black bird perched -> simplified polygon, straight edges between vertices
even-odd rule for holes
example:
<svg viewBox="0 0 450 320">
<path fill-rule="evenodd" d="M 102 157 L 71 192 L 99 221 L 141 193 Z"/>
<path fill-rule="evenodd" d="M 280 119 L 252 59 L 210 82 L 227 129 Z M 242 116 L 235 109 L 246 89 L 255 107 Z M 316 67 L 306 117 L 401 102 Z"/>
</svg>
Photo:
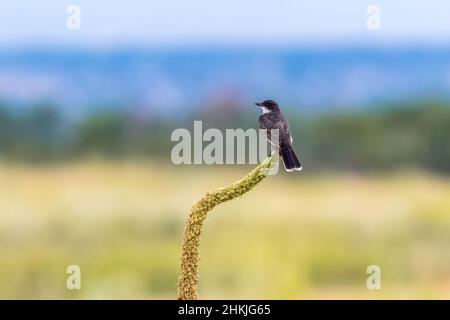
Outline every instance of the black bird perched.
<svg viewBox="0 0 450 320">
<path fill-rule="evenodd" d="M 259 124 L 261 129 L 267 129 L 267 138 L 269 142 L 279 148 L 279 152 L 282 157 L 286 171 L 290 172 L 294 170 L 300 171 L 302 167 L 292 147 L 292 138 L 288 121 L 282 114 L 278 105 L 274 100 L 266 100 L 261 103 L 254 103 L 258 106 L 262 108 L 263 112 L 259 117 Z M 273 141 L 270 132 L 271 129 L 278 129 L 279 140 L 279 144 Z"/>
</svg>

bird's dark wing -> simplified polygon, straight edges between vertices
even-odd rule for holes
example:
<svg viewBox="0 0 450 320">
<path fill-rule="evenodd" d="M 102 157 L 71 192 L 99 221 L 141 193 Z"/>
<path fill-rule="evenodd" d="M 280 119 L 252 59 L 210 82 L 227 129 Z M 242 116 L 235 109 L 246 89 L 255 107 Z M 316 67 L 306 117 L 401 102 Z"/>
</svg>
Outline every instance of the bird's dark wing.
<svg viewBox="0 0 450 320">
<path fill-rule="evenodd" d="M 282 137 L 284 141 L 288 143 L 290 146 L 292 143 L 292 137 L 289 124 L 286 118 L 282 115 L 281 116 L 281 120 L 283 124 L 283 137 Z"/>
<path fill-rule="evenodd" d="M 259 117 L 259 124 L 261 129 L 267 129 L 267 139 L 272 142 L 270 132 L 271 129 L 278 129 L 279 135 L 280 145 L 287 144 L 291 145 L 291 137 L 289 125 L 285 118 L 280 114 L 274 115 L 270 114 L 264 114 Z"/>
<path fill-rule="evenodd" d="M 279 135 L 280 144 L 281 148 L 284 144 L 290 145 L 291 143 L 291 138 L 290 129 L 288 124 L 287 121 L 278 121 L 274 123 L 273 129 L 278 129 Z"/>
</svg>

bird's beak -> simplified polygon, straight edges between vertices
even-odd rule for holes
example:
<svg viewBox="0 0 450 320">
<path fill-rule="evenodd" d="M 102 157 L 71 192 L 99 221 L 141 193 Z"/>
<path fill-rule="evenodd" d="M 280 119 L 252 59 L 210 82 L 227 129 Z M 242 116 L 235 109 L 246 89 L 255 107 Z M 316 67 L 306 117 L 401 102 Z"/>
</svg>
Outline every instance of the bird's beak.
<svg viewBox="0 0 450 320">
<path fill-rule="evenodd" d="M 262 104 L 257 102 L 258 103 L 255 103 L 256 106 L 260 106 L 261 108 Z"/>
</svg>

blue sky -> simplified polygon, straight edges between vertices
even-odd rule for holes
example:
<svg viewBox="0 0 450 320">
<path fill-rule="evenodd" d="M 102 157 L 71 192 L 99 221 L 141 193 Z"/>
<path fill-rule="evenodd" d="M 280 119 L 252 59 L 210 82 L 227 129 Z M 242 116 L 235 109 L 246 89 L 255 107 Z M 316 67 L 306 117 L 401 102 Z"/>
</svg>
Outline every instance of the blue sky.
<svg viewBox="0 0 450 320">
<path fill-rule="evenodd" d="M 0 7 L 0 47 L 17 46 L 44 45 L 105 46 L 159 46 L 165 44 L 242 43 L 246 44 L 275 43 L 298 45 L 316 43 L 382 42 L 401 43 L 414 43 L 419 41 L 446 43 L 450 40 L 450 0 L 390 0 L 376 1 L 354 0 L 329 1 L 320 0 L 310 1 L 288 0 L 229 0 L 223 1 L 201 0 L 167 0 L 163 1 L 149 0 L 130 0 L 126 1 L 88 0 L 57 1 L 52 0 L 2 0 Z M 81 9 L 81 31 L 69 31 L 66 27 L 66 7 L 71 4 L 78 5 Z M 378 4 L 382 11 L 380 31 L 369 31 L 366 27 L 367 14 L 365 9 L 372 4 Z"/>
</svg>

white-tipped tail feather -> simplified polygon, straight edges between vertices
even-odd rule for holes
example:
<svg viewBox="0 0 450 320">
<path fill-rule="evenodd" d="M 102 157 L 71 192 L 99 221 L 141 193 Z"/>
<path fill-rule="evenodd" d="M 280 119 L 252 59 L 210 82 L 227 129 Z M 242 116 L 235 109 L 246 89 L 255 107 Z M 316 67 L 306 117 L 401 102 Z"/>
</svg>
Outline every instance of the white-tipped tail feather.
<svg viewBox="0 0 450 320">
<path fill-rule="evenodd" d="M 283 159 L 284 164 L 286 171 L 291 172 L 295 170 L 297 171 L 301 171 L 302 170 L 302 166 L 297 157 L 292 147 L 293 146 L 287 145 L 289 146 L 283 146 L 281 149 L 280 153 Z"/>
</svg>

